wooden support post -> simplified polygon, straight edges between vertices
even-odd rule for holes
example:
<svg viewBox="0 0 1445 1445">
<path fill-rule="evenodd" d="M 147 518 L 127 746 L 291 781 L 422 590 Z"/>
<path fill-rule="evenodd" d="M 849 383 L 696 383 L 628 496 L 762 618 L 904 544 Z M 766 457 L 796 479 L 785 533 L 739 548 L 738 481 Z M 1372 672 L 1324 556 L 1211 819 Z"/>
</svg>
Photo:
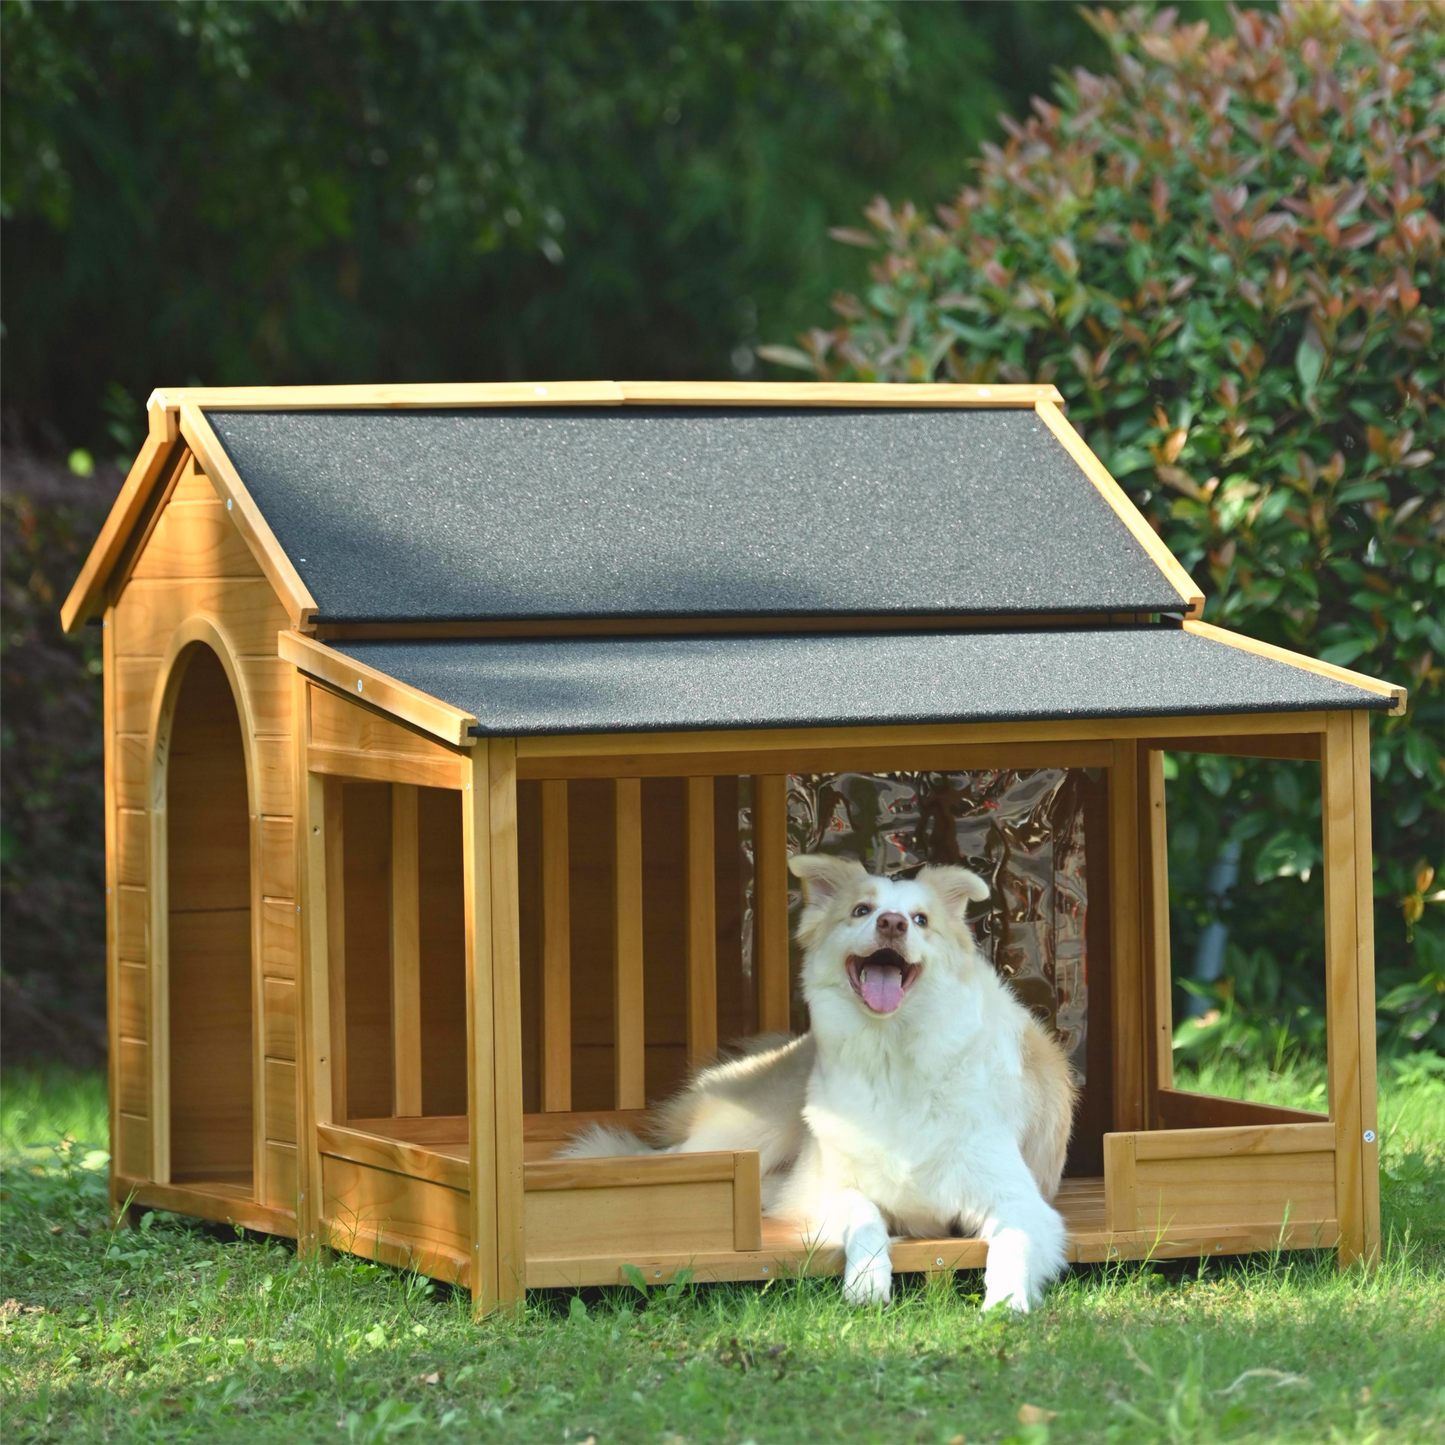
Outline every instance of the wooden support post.
<svg viewBox="0 0 1445 1445">
<path fill-rule="evenodd" d="M 714 781 L 711 777 L 695 777 L 687 779 L 687 950 L 687 1057 L 692 1068 L 713 1059 L 717 1051 L 717 1002 Z"/>
<path fill-rule="evenodd" d="M 754 935 L 760 1033 L 788 1032 L 791 1024 L 791 997 L 789 962 L 786 775 L 754 776 L 753 781 L 754 898 L 755 902 Z"/>
<path fill-rule="evenodd" d="M 645 1027 L 643 950 L 642 811 L 640 778 L 618 778 L 615 783 L 614 916 L 614 1107 L 620 1109 L 645 1108 Z"/>
<path fill-rule="evenodd" d="M 1108 782 L 1110 847 L 1109 852 L 1111 912 L 1110 927 L 1112 958 L 1114 1129 L 1121 1132 L 1142 1129 L 1146 1124 L 1145 1094 L 1144 983 L 1141 970 L 1140 864 L 1137 742 L 1133 740 L 1115 740 Z"/>
<path fill-rule="evenodd" d="M 390 942 L 393 1075 L 393 1114 L 398 1117 L 422 1115 L 422 1093 L 419 875 L 418 852 L 418 792 L 415 784 L 391 784 Z"/>
<path fill-rule="evenodd" d="M 343 1123 L 349 1118 L 347 1089 L 345 889 L 344 868 L 344 784 L 339 777 L 327 776 L 323 782 L 323 817 L 326 974 L 330 1039 L 331 1123 Z"/>
<path fill-rule="evenodd" d="M 109 1206 L 114 1216 L 125 1204 L 116 1182 L 121 1167 L 120 1126 L 120 974 L 118 928 L 118 855 L 116 711 L 117 667 L 115 643 L 114 607 L 105 609 L 101 635 L 103 700 L 103 795 L 105 844 L 108 1116 L 111 1159 L 108 1172 Z M 150 1069 L 154 1081 L 157 1046 L 156 1013 L 148 1007 L 146 1036 L 151 1054 Z M 151 1170 L 154 1174 L 154 1141 L 159 1105 L 153 1085 L 147 1091 L 147 1112 L 152 1132 Z M 147 947 L 147 981 L 149 996 L 154 997 L 152 984 L 155 961 L 152 951 Z M 124 1163 L 133 1168 L 132 1160 Z"/>
<path fill-rule="evenodd" d="M 318 1246 L 321 1212 L 321 1168 L 317 1131 L 318 1123 L 333 1124 L 326 915 L 327 911 L 325 812 L 325 785 L 322 778 L 309 772 L 306 761 L 310 733 L 309 683 L 299 672 L 293 678 L 293 725 L 295 776 L 298 934 L 297 979 L 298 1013 L 296 1047 L 300 1130 L 297 1152 L 297 1249 L 306 1256 Z"/>
<path fill-rule="evenodd" d="M 472 750 L 470 777 L 463 790 L 464 959 L 466 995 L 470 1218 L 471 1230 L 470 1284 L 475 1315 L 486 1314 L 498 1304 L 498 1254 L 495 1127 L 493 950 L 489 744 L 480 741 Z"/>
<path fill-rule="evenodd" d="M 1328 714 L 1322 757 L 1327 1039 L 1330 1112 L 1335 1128 L 1335 1172 L 1340 1264 L 1373 1263 L 1378 1256 L 1378 1125 L 1376 1115 L 1373 933 L 1367 717 L 1338 712 Z"/>
<path fill-rule="evenodd" d="M 1149 1128 L 1163 1127 L 1158 1115 L 1157 1091 L 1172 1088 L 1172 986 L 1164 757 L 1160 750 L 1140 746 L 1138 756 L 1142 927 L 1141 932 L 1145 1011 L 1146 1110 Z"/>
<path fill-rule="evenodd" d="M 546 780 L 541 783 L 542 831 L 542 940 L 543 952 L 542 1047 L 542 1109 L 548 1112 L 565 1112 L 571 1110 L 571 960 L 570 937 L 570 855 L 568 823 L 568 783 L 564 780 Z"/>
<path fill-rule="evenodd" d="M 497 1233 L 497 1297 L 500 1302 L 520 1302 L 525 1290 L 524 1185 L 520 916 L 516 760 L 515 740 L 492 739 L 487 745 L 490 788 L 490 873 L 491 901 L 496 1229 Z"/>
</svg>

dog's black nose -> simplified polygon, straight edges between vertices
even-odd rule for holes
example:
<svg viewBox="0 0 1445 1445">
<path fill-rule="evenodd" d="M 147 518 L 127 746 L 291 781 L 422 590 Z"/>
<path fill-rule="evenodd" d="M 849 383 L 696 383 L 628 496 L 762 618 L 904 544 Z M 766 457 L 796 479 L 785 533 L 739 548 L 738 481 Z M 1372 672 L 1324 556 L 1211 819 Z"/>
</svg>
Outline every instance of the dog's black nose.
<svg viewBox="0 0 1445 1445">
<path fill-rule="evenodd" d="M 885 940 L 895 940 L 900 939 L 906 934 L 908 927 L 908 920 L 903 914 L 896 912 L 884 912 L 877 915 L 877 931 L 880 937 Z"/>
</svg>

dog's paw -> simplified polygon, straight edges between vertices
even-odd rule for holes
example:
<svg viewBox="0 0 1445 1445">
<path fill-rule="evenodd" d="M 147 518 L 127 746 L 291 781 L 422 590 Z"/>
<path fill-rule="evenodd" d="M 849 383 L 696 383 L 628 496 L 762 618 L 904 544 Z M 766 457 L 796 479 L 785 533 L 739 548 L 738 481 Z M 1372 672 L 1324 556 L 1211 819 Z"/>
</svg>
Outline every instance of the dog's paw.
<svg viewBox="0 0 1445 1445">
<path fill-rule="evenodd" d="M 1028 1313 L 1031 1308 L 1027 1292 L 1021 1289 L 990 1289 L 986 1288 L 985 1297 L 981 1308 L 985 1312 L 1004 1305 L 1018 1313 Z"/>
<path fill-rule="evenodd" d="M 843 1289 L 845 1298 L 851 1305 L 887 1304 L 891 1296 L 892 1270 L 888 1253 L 884 1251 L 862 1259 L 848 1261 L 845 1269 Z"/>
</svg>

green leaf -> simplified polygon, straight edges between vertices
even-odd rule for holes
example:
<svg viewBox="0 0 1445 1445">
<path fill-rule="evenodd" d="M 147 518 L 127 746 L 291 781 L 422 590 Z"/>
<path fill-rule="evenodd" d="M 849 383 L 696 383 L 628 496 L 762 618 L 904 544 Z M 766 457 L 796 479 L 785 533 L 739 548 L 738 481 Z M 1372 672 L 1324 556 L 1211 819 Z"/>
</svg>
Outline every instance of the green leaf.
<svg viewBox="0 0 1445 1445">
<path fill-rule="evenodd" d="M 1324 361 L 1323 353 L 1308 335 L 1298 345 L 1295 355 L 1295 366 L 1305 397 L 1311 396 L 1317 387 L 1322 372 Z"/>
</svg>

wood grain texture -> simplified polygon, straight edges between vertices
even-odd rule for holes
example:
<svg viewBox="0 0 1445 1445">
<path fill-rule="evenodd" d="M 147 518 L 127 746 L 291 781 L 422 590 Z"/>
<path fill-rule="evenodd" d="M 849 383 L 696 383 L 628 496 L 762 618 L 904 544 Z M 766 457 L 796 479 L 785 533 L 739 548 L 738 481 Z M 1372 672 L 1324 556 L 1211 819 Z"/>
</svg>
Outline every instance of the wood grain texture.
<svg viewBox="0 0 1445 1445">
<path fill-rule="evenodd" d="M 942 766 L 943 753 L 925 754 L 920 750 L 1061 743 L 1111 743 L 1117 739 L 1149 738 L 1164 747 L 1168 738 L 1197 735 L 1200 719 L 1151 717 L 975 723 L 719 730 L 710 731 L 528 736 L 517 741 L 520 775 L 529 778 L 594 776 L 585 769 L 601 758 L 615 765 L 611 776 L 665 776 L 734 775 L 764 771 L 756 755 L 774 753 L 785 770 L 836 770 L 840 764 L 855 766 L 858 755 L 890 761 L 892 769 L 906 769 L 925 756 L 931 765 Z M 1208 718 L 1211 734 L 1219 738 L 1324 732 L 1325 712 L 1220 714 Z M 1009 763 L 997 766 L 1061 766 L 1056 763 Z M 665 759 L 666 771 L 650 771 Z M 970 760 L 953 766 L 983 766 Z"/>
<path fill-rule="evenodd" d="M 262 973 L 266 978 L 293 979 L 297 976 L 297 961 L 299 944 L 298 925 L 300 914 L 298 903 L 288 899 L 263 899 L 261 905 Z"/>
<path fill-rule="evenodd" d="M 569 1258 L 693 1250 L 728 1250 L 733 1246 L 733 1185 L 731 1178 L 719 1181 L 607 1187 L 589 1189 L 529 1190 L 526 1195 L 526 1226 L 532 1259 Z"/>
<path fill-rule="evenodd" d="M 433 759 L 396 754 L 313 747 L 308 750 L 308 767 L 313 772 L 373 781 L 460 790 L 464 786 L 469 771 L 464 760 L 455 758 Z"/>
<path fill-rule="evenodd" d="M 338 778 L 325 778 L 321 785 L 324 898 L 316 899 L 317 923 L 324 917 L 324 930 L 313 936 L 310 960 L 312 982 L 318 997 L 325 982 L 327 1029 L 317 1038 L 330 1082 L 330 1112 L 319 1114 L 319 1120 L 343 1121 L 349 1117 L 346 1011 L 346 945 L 344 785 Z"/>
<path fill-rule="evenodd" d="M 294 1162 L 298 1248 L 303 1257 L 311 1257 L 319 1246 L 320 1161 L 316 1135 L 319 1123 L 332 1119 L 329 1006 L 325 930 L 326 915 L 325 782 L 308 774 L 304 757 L 310 730 L 309 705 L 306 680 L 296 673 L 292 680 L 294 746 L 292 752 L 296 803 L 297 899 L 289 948 L 297 1013 L 295 1051 L 298 1066 L 299 1136 Z M 273 967 L 263 902 L 263 964 L 269 977 Z"/>
<path fill-rule="evenodd" d="M 518 832 L 515 745 L 510 739 L 491 739 L 487 746 L 490 787 L 490 861 L 494 1051 L 495 1144 L 498 1301 L 513 1304 L 521 1300 L 525 1289 L 526 1238 L 523 1199 L 523 1125 Z"/>
<path fill-rule="evenodd" d="M 786 1032 L 790 1029 L 791 995 L 789 953 L 786 774 L 753 776 L 753 817 L 755 925 L 754 941 L 758 986 L 759 1032 Z"/>
<path fill-rule="evenodd" d="M 715 850 L 716 827 L 713 779 L 709 776 L 687 779 L 686 837 L 687 841 L 686 960 L 687 1055 L 689 1067 L 696 1067 L 716 1057 L 718 1045 Z"/>
<path fill-rule="evenodd" d="M 615 786 L 614 874 L 614 1106 L 622 1110 L 645 1106 L 645 1028 L 641 785 L 637 779 L 617 779 Z"/>
<path fill-rule="evenodd" d="M 492 889 L 489 749 L 476 748 L 472 757 L 472 778 L 463 791 L 463 834 L 469 1148 L 469 1233 L 465 1242 L 474 1312 L 480 1317 L 498 1304 L 498 1234 L 496 1188 L 496 1098 L 494 1068 L 494 1011 Z"/>
<path fill-rule="evenodd" d="M 1158 1091 L 1173 1087 L 1173 1006 L 1168 872 L 1166 797 L 1163 752 L 1142 747 L 1138 748 L 1141 880 L 1140 884 L 1142 967 L 1144 982 L 1146 1054 L 1146 1115 L 1152 1128 L 1161 1123 L 1154 1115 Z"/>
<path fill-rule="evenodd" d="M 173 496 L 163 509 L 130 574 L 132 578 L 179 579 L 230 577 L 257 577 L 265 575 L 218 498 L 195 502 L 177 502 Z"/>
<path fill-rule="evenodd" d="M 1187 616 L 1196 617 L 1202 613 L 1204 601 L 1202 592 L 1112 476 L 1066 419 L 1056 403 L 1051 400 L 1040 399 L 1036 404 L 1036 411 L 1178 593 Z"/>
<path fill-rule="evenodd" d="M 621 382 L 617 384 L 626 403 L 654 405 L 690 405 L 900 407 L 919 409 L 931 407 L 996 408 L 1032 408 L 1040 402 L 1062 403 L 1062 396 L 1051 384 L 855 383 L 829 382 Z"/>
<path fill-rule="evenodd" d="M 756 1151 L 741 1151 L 734 1154 L 733 1196 L 734 1250 L 750 1252 L 761 1249 L 761 1186 L 760 1159 Z"/>
<path fill-rule="evenodd" d="M 267 1057 L 295 1062 L 297 1058 L 297 1023 L 298 1001 L 296 984 L 290 979 L 263 978 L 265 1050 Z"/>
<path fill-rule="evenodd" d="M 222 445 L 216 437 L 204 412 L 189 399 L 180 404 L 179 431 L 225 506 L 227 515 L 258 563 L 294 626 L 306 628 L 317 610 L 316 602 L 256 505 Z"/>
<path fill-rule="evenodd" d="M 549 780 L 541 784 L 542 855 L 541 860 L 543 981 L 542 996 L 542 1108 L 548 1112 L 570 1111 L 572 1100 L 570 864 L 568 817 L 568 786 L 565 780 Z"/>
<path fill-rule="evenodd" d="M 314 679 L 442 741 L 455 746 L 466 746 L 471 743 L 470 729 L 476 725 L 475 717 L 296 632 L 279 632 L 275 644 L 279 655 Z"/>
<path fill-rule="evenodd" d="M 1362 1208 L 1360 1239 L 1361 1260 L 1372 1266 L 1378 1262 L 1380 1237 L 1379 1157 L 1377 1084 L 1373 890 L 1374 864 L 1371 817 L 1370 718 L 1366 712 L 1352 713 L 1353 810 L 1355 831 L 1356 963 L 1361 1092 L 1360 1121 Z"/>
<path fill-rule="evenodd" d="M 452 1267 L 469 1257 L 469 1203 L 466 1191 L 322 1153 L 323 1217 L 333 1245 L 365 1255 L 376 1238 L 386 1239 L 409 1251 L 412 1267 L 429 1274 L 439 1259 Z"/>
<path fill-rule="evenodd" d="M 294 1145 L 297 1140 L 297 1111 L 296 1066 L 294 1062 L 266 1057 L 264 1065 L 265 1075 L 265 1138 L 270 1141 Z"/>
<path fill-rule="evenodd" d="M 1321 753 L 1321 734 L 1317 732 L 1291 734 L 1220 737 L 1205 735 L 1173 738 L 1165 742 L 1141 739 L 1141 746 L 1162 747 L 1171 752 L 1217 754 L 1226 756 L 1292 759 L 1318 761 Z"/>
<path fill-rule="evenodd" d="M 1328 1115 L 1165 1088 L 1160 1090 L 1155 1100 L 1154 1127 L 1173 1130 L 1286 1123 L 1328 1123 Z"/>
<path fill-rule="evenodd" d="M 1117 1131 L 1137 1129 L 1145 1126 L 1145 1004 L 1141 960 L 1140 854 L 1138 828 L 1138 764 L 1136 743 L 1123 739 L 1114 744 L 1114 761 L 1109 772 L 1109 830 L 1110 910 L 1114 1121 Z"/>
<path fill-rule="evenodd" d="M 463 1193 L 468 1189 L 469 1169 L 465 1149 L 443 1153 L 435 1147 L 380 1136 L 360 1129 L 321 1124 L 318 1128 L 319 1149 L 323 1155 L 440 1184 Z"/>
<path fill-rule="evenodd" d="M 394 783 L 391 788 L 390 950 L 391 956 L 391 1009 L 393 1072 L 393 1112 L 400 1116 L 422 1114 L 421 950 L 419 888 L 418 793 L 414 786 Z"/>
<path fill-rule="evenodd" d="M 116 610 L 117 652 L 120 657 L 163 658 L 182 622 L 198 614 L 218 620 L 233 657 L 275 657 L 277 633 L 288 621 L 267 579 L 224 578 L 188 580 L 162 579 L 135 579 L 129 584 Z M 144 730 L 148 717 L 135 726 L 125 725 L 122 730 Z"/>
<path fill-rule="evenodd" d="M 170 459 L 174 443 L 148 433 L 75 583 L 61 608 L 62 626 L 66 632 L 74 632 L 104 606 L 106 588 L 111 570 L 119 559 L 132 529 L 139 520 L 152 490 Z"/>
</svg>

